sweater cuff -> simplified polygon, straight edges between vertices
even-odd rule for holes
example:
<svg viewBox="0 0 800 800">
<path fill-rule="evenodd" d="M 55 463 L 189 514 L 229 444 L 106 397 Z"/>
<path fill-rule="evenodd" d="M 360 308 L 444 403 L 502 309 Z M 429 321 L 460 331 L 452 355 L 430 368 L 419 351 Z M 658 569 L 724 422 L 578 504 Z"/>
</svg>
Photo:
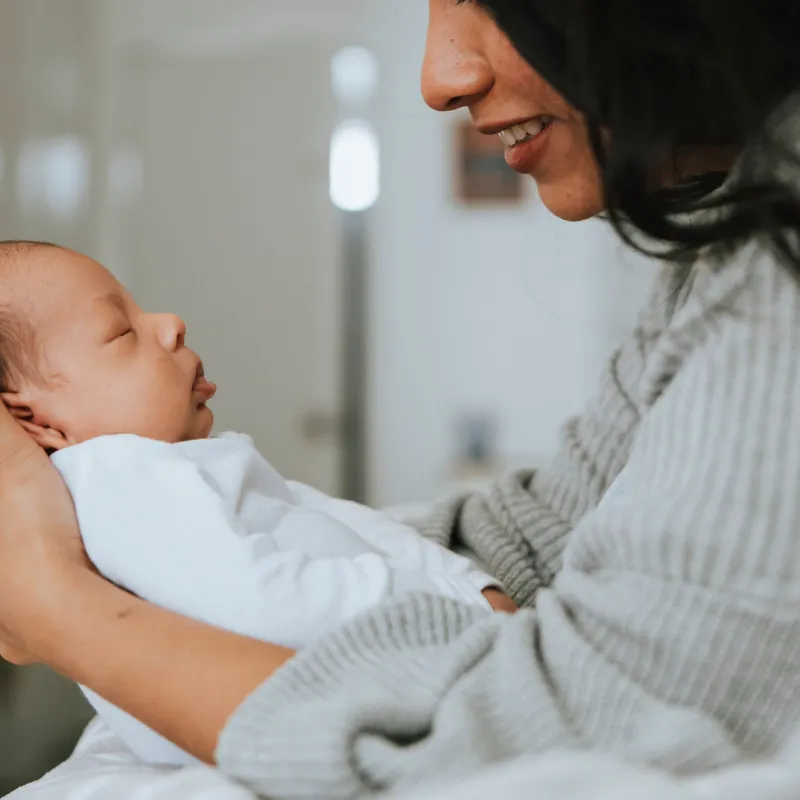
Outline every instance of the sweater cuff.
<svg viewBox="0 0 800 800">
<path fill-rule="evenodd" d="M 422 667 L 418 651 L 452 642 L 478 621 L 488 621 L 485 611 L 446 599 L 429 595 L 410 595 L 357 618 L 316 642 L 311 648 L 298 654 L 253 692 L 234 713 L 221 734 L 216 753 L 217 764 L 224 773 L 273 798 L 319 797 L 322 786 L 326 798 L 352 797 L 364 789 L 343 750 L 366 721 L 362 716 L 376 697 L 388 693 L 391 697 L 402 682 L 412 680 L 418 691 L 436 693 L 436 679 Z M 313 723 L 308 714 L 313 710 Z"/>
</svg>

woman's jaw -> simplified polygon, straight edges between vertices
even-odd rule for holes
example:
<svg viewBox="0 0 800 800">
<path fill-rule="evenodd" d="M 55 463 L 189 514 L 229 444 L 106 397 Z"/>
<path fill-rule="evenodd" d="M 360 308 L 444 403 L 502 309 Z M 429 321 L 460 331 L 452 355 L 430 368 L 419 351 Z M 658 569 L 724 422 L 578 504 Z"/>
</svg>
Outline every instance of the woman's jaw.
<svg viewBox="0 0 800 800">
<path fill-rule="evenodd" d="M 590 144 L 587 128 L 582 118 L 577 114 L 561 117 L 548 114 L 541 114 L 536 116 L 511 120 L 490 125 L 475 121 L 477 128 L 485 134 L 497 134 L 504 144 L 506 162 L 515 171 L 533 178 L 536 182 L 542 202 L 554 215 L 569 221 L 580 221 L 596 216 L 605 208 L 601 173 Z"/>
</svg>

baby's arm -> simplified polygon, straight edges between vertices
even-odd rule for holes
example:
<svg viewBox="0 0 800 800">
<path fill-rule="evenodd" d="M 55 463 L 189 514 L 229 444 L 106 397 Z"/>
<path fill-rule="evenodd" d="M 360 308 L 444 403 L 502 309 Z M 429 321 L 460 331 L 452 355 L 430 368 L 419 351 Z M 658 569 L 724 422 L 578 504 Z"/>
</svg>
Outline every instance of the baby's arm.
<svg viewBox="0 0 800 800">
<path fill-rule="evenodd" d="M 129 591 L 168 609 L 229 630 L 290 647 L 298 647 L 365 610 L 403 591 L 428 591 L 468 599 L 456 586 L 450 591 L 424 575 L 390 565 L 388 557 L 367 546 L 347 557 L 317 558 L 304 549 L 304 535 L 331 539 L 334 554 L 341 525 L 323 514 L 302 509 L 278 499 L 260 496 L 270 528 L 262 531 L 244 531 L 235 512 L 248 484 L 248 472 L 242 471 L 239 486 L 230 487 L 231 463 L 217 458 L 214 450 L 206 461 L 185 457 L 177 447 L 134 437 L 115 437 L 88 443 L 70 459 L 67 450 L 55 461 L 71 489 L 88 555 L 106 577 Z"/>
<path fill-rule="evenodd" d="M 388 556 L 392 564 L 402 569 L 423 572 L 428 575 L 443 576 L 468 581 L 481 590 L 491 588 L 502 589 L 498 581 L 477 568 L 473 562 L 425 538 L 412 528 L 392 520 L 385 514 L 360 504 L 331 497 L 319 491 L 300 483 L 290 482 L 289 486 L 298 502 L 305 507 L 325 513 L 351 528 L 371 546 Z"/>
</svg>

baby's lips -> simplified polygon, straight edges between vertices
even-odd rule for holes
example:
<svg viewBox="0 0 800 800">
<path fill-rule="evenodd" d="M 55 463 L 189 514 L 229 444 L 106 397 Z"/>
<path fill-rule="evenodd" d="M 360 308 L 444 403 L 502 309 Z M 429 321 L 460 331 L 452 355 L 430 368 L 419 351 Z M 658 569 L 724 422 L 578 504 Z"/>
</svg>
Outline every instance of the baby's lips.
<svg viewBox="0 0 800 800">
<path fill-rule="evenodd" d="M 211 399 L 216 393 L 217 388 L 215 383 L 208 381 L 205 377 L 201 376 L 196 379 L 193 388 L 193 393 L 201 399 L 201 402 L 205 402 Z"/>
</svg>

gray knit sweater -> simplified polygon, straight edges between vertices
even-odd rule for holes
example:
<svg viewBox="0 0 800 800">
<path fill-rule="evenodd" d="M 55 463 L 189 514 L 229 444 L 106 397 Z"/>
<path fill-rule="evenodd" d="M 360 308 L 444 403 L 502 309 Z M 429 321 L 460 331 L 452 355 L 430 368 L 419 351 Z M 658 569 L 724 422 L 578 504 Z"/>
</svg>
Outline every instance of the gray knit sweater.
<svg viewBox="0 0 800 800">
<path fill-rule="evenodd" d="M 772 256 L 753 246 L 725 267 L 667 268 L 636 330 L 608 364 L 597 398 L 584 416 L 566 425 L 561 453 L 549 469 L 512 475 L 485 495 L 467 497 L 445 506 L 427 523 L 425 532 L 447 544 L 468 546 L 526 609 L 514 616 L 480 614 L 445 599 L 417 595 L 371 612 L 300 654 L 246 700 L 223 731 L 217 755 L 220 768 L 270 798 L 352 798 L 456 777 L 493 762 L 562 747 L 595 748 L 687 773 L 777 749 L 800 723 L 800 290 Z"/>
</svg>

